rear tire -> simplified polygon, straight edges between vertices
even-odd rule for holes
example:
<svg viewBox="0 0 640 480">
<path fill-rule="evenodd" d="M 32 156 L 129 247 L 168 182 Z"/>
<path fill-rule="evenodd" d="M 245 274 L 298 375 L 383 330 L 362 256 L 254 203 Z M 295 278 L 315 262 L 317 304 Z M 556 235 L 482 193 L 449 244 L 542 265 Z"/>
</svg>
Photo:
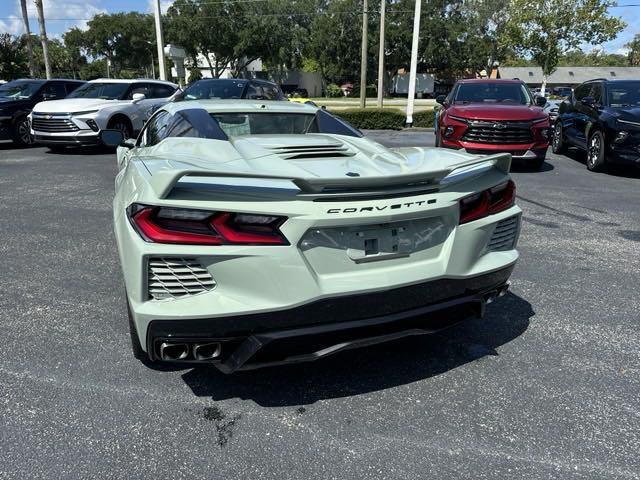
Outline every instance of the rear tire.
<svg viewBox="0 0 640 480">
<path fill-rule="evenodd" d="M 561 122 L 558 120 L 555 124 L 553 132 L 552 143 L 552 149 L 553 153 L 558 154 L 562 154 L 566 152 L 566 145 L 563 136 L 563 131 Z"/>
<path fill-rule="evenodd" d="M 27 117 L 23 115 L 17 118 L 15 123 L 13 133 L 13 142 L 20 146 L 30 146 L 34 144 L 34 139 L 30 132 L 30 126 Z"/>
<path fill-rule="evenodd" d="M 604 136 L 601 131 L 596 131 L 589 137 L 586 165 L 589 170 L 595 172 L 601 172 L 606 170 L 606 157 L 605 159 L 606 145 Z"/>
<path fill-rule="evenodd" d="M 109 121 L 107 129 L 113 129 L 118 130 L 122 132 L 125 140 L 132 137 L 133 133 L 133 130 L 129 119 L 121 115 L 117 115 Z"/>
</svg>

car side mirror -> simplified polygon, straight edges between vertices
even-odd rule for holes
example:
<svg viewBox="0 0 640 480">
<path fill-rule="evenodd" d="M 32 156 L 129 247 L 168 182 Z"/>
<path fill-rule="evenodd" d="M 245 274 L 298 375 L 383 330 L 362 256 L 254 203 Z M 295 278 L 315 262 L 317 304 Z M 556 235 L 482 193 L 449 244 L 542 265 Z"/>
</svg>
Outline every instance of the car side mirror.
<svg viewBox="0 0 640 480">
<path fill-rule="evenodd" d="M 537 96 L 535 99 L 535 104 L 542 107 L 546 105 L 547 101 L 546 97 L 541 96 Z"/>
<path fill-rule="evenodd" d="M 596 101 L 594 97 L 586 96 L 588 97 L 583 97 L 580 101 L 582 104 L 586 106 L 591 108 L 595 108 L 596 104 Z"/>
<path fill-rule="evenodd" d="M 444 95 L 440 95 L 436 96 L 435 100 L 438 104 L 445 105 L 446 101 L 446 96 Z"/>
<path fill-rule="evenodd" d="M 125 144 L 124 135 L 122 131 L 113 129 L 105 129 L 100 131 L 99 138 L 102 144 L 108 147 L 129 146 Z"/>
<path fill-rule="evenodd" d="M 132 103 L 137 103 L 145 99 L 146 98 L 145 94 L 139 93 L 134 93 L 132 96 Z"/>
</svg>

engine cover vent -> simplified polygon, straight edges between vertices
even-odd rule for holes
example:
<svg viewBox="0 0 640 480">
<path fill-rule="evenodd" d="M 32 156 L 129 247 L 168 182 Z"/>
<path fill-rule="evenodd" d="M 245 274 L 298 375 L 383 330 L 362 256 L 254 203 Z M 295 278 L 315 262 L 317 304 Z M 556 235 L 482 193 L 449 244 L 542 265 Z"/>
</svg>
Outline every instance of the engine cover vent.
<svg viewBox="0 0 640 480">
<path fill-rule="evenodd" d="M 148 260 L 148 292 L 150 297 L 157 300 L 177 298 L 201 293 L 212 290 L 216 286 L 216 282 L 207 270 L 193 258 L 153 257 Z"/>
<path fill-rule="evenodd" d="M 300 159 L 334 158 L 336 157 L 351 157 L 355 155 L 355 153 L 342 143 L 332 143 L 334 144 L 312 145 L 298 145 L 278 147 L 271 147 L 270 150 L 286 160 Z"/>
</svg>

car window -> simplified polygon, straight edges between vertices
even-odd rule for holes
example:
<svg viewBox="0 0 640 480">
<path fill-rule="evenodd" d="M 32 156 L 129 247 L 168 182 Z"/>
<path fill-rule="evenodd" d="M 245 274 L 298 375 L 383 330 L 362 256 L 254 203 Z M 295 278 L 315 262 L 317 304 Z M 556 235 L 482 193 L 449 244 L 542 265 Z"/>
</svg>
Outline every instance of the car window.
<svg viewBox="0 0 640 480">
<path fill-rule="evenodd" d="M 579 86 L 575 89 L 574 94 L 576 100 L 580 100 L 588 95 L 590 91 L 591 87 L 592 86 L 588 84 L 584 84 Z"/>
<path fill-rule="evenodd" d="M 141 147 L 148 147 L 156 144 L 166 137 L 167 128 L 171 120 L 171 115 L 165 111 L 160 111 L 148 121 L 140 135 L 137 145 Z"/>
<path fill-rule="evenodd" d="M 211 115 L 218 123 L 227 136 L 231 136 L 285 134 L 306 134 L 315 124 L 315 114 L 285 113 L 251 113 L 212 113 Z"/>
<path fill-rule="evenodd" d="M 247 82 L 246 80 L 220 79 L 208 79 L 197 81 L 185 89 L 184 100 L 211 99 L 241 99 Z"/>
<path fill-rule="evenodd" d="M 266 100 L 281 100 L 282 98 L 279 88 L 275 85 L 265 83 L 261 83 L 262 91 L 264 96 Z"/>
<path fill-rule="evenodd" d="M 608 99 L 610 107 L 621 107 L 636 106 L 640 105 L 640 81 L 631 81 L 627 82 L 608 85 Z"/>
<path fill-rule="evenodd" d="M 147 98 L 165 98 L 171 96 L 176 90 L 173 86 L 152 83 L 150 84 L 149 95 L 147 95 Z"/>
<path fill-rule="evenodd" d="M 598 104 L 602 104 L 602 85 L 599 83 L 594 83 L 591 85 L 591 89 L 589 93 L 589 96 L 593 97 Z"/>
<path fill-rule="evenodd" d="M 254 83 L 250 83 L 248 86 L 246 93 L 245 98 L 250 99 L 264 99 L 264 94 L 261 87 L 258 85 Z"/>
<path fill-rule="evenodd" d="M 150 88 L 149 84 L 145 83 L 134 83 L 130 88 L 125 99 L 132 100 L 134 94 L 144 94 L 146 98 L 149 98 L 150 92 Z"/>
<path fill-rule="evenodd" d="M 79 82 L 65 82 L 65 86 L 66 94 L 68 95 L 83 84 Z"/>
<path fill-rule="evenodd" d="M 521 83 L 481 82 L 475 83 L 460 83 L 454 95 L 454 103 L 499 103 L 528 104 L 532 103 L 527 87 Z"/>
<path fill-rule="evenodd" d="M 19 99 L 29 98 L 36 94 L 42 85 L 42 81 L 25 81 L 17 80 L 15 81 L 11 81 L 3 85 L 0 85 L 0 98 Z"/>
<path fill-rule="evenodd" d="M 223 140 L 229 139 L 217 122 L 212 118 L 206 110 L 199 108 L 181 110 L 175 113 L 168 124 L 165 137 L 180 137 L 203 138 Z"/>
<path fill-rule="evenodd" d="M 67 98 L 85 98 L 108 99 L 110 100 L 119 99 L 123 96 L 129 87 L 129 83 L 115 82 L 91 82 L 83 85 L 72 92 Z"/>
<path fill-rule="evenodd" d="M 55 82 L 49 82 L 43 87 L 42 92 L 43 98 L 48 99 L 60 99 L 66 97 L 67 94 L 63 82 L 53 81 Z"/>
</svg>

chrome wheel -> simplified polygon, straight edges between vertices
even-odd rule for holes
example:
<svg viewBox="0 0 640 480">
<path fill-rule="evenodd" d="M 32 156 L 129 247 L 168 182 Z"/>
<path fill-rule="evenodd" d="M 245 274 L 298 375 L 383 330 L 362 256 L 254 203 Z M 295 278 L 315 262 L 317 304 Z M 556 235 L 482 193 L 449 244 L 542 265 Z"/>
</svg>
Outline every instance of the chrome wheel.
<svg viewBox="0 0 640 480">
<path fill-rule="evenodd" d="M 562 126 L 558 121 L 553 129 L 552 136 L 552 145 L 551 145 L 553 153 L 563 153 L 564 149 L 564 142 L 563 137 Z"/>
<path fill-rule="evenodd" d="M 592 167 L 597 164 L 601 153 L 602 143 L 599 135 L 594 135 L 590 141 L 588 152 L 587 160 L 588 164 Z"/>
</svg>

